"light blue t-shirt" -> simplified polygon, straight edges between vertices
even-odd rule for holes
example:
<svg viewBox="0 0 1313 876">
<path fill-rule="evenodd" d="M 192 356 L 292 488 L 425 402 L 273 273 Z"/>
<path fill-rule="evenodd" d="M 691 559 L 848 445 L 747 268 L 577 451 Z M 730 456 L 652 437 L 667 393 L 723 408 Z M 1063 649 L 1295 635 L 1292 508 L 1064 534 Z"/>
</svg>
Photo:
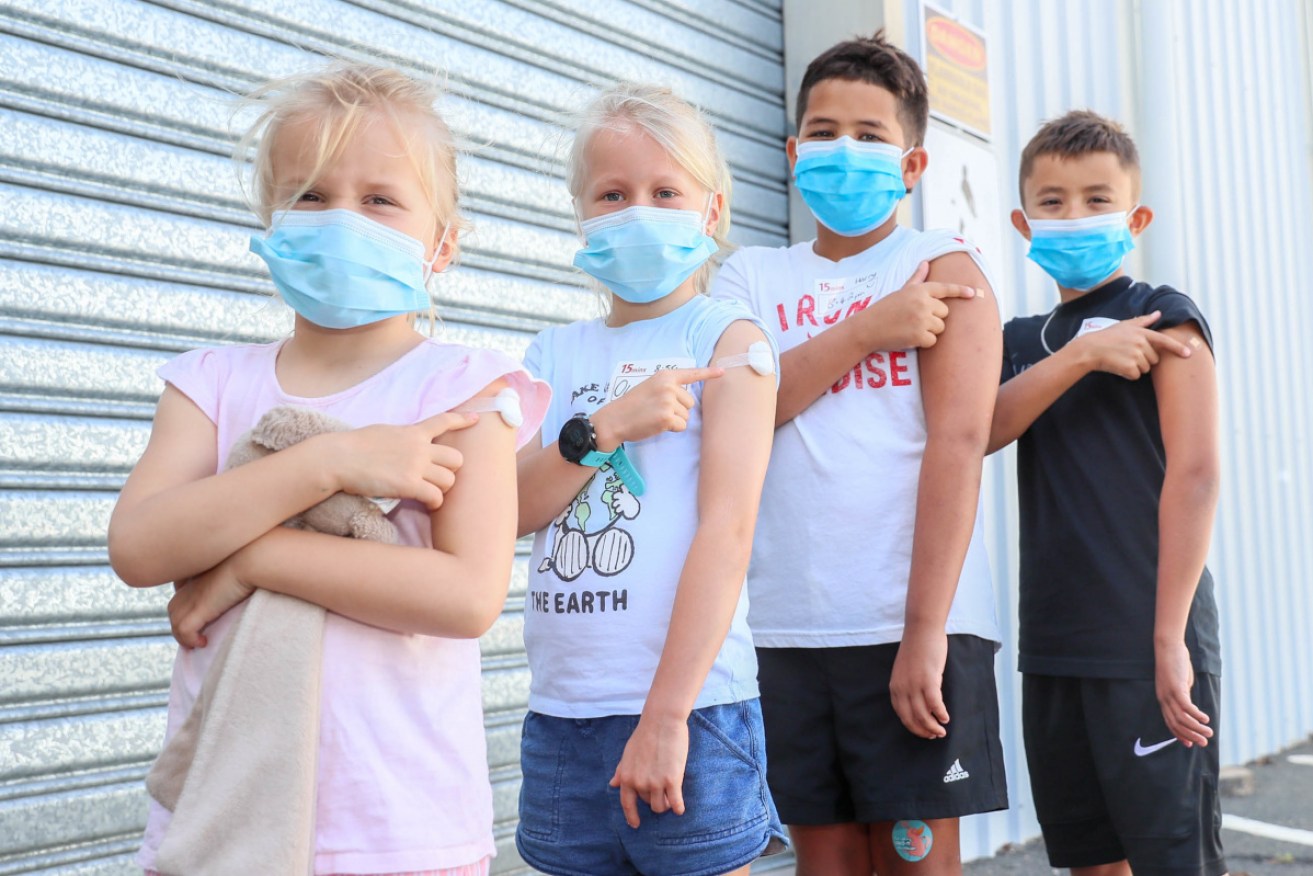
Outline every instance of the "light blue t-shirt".
<svg viewBox="0 0 1313 876">
<path fill-rule="evenodd" d="M 641 713 L 664 645 L 677 586 L 697 526 L 702 384 L 688 387 L 697 400 L 684 432 L 667 432 L 626 446 L 627 455 L 647 483 L 643 496 L 634 496 L 608 464 L 601 467 L 579 494 L 548 527 L 535 535 L 526 599 L 524 636 L 532 675 L 529 709 L 558 717 L 586 718 Z M 553 398 L 542 427 L 544 447 L 554 442 L 563 423 L 576 413 L 591 414 L 658 369 L 708 366 L 721 335 L 737 319 L 761 325 L 741 304 L 698 296 L 666 315 L 612 328 L 599 319 L 549 329 L 537 335 L 524 358 L 526 369 L 552 386 Z M 755 652 L 746 621 L 748 604 L 744 587 L 729 632 L 694 708 L 741 701 L 758 696 Z"/>
</svg>

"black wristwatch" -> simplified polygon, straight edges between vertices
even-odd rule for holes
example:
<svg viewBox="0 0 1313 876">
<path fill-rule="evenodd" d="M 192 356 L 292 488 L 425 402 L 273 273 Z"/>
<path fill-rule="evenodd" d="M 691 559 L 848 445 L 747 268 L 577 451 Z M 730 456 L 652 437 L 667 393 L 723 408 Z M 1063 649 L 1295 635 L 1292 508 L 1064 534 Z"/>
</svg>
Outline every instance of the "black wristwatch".
<svg viewBox="0 0 1313 876">
<path fill-rule="evenodd" d="M 586 456 L 597 451 L 596 435 L 592 423 L 585 413 L 577 413 L 563 424 L 559 434 L 558 447 L 561 456 L 567 461 L 581 466 Z"/>
</svg>

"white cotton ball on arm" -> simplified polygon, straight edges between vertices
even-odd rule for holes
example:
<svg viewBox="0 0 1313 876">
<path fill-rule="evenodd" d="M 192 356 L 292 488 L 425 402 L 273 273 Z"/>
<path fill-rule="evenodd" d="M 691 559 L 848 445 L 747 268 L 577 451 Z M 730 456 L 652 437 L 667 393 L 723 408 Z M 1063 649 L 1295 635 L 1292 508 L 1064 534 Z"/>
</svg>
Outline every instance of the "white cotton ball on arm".
<svg viewBox="0 0 1313 876">
<path fill-rule="evenodd" d="M 455 410 L 464 413 L 489 412 L 498 412 L 508 426 L 518 429 L 524 421 L 519 394 L 515 389 L 506 386 L 495 397 L 478 397 L 470 400 Z"/>
</svg>

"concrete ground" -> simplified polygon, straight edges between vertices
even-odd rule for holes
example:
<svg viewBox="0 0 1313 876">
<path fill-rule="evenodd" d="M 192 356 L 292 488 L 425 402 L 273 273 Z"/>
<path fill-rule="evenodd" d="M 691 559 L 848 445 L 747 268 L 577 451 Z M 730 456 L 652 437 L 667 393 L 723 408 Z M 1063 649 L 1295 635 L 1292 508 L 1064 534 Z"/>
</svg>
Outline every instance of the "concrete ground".
<svg viewBox="0 0 1313 876">
<path fill-rule="evenodd" d="M 1253 794 L 1246 796 L 1223 796 L 1223 841 L 1231 876 L 1313 876 L 1313 743 L 1313 739 L 1291 749 L 1246 765 L 1253 777 Z M 1005 848 L 992 858 L 974 861 L 965 865 L 964 876 L 1047 876 L 1066 872 L 1052 870 L 1048 865 L 1041 839 L 1020 846 Z"/>
</svg>

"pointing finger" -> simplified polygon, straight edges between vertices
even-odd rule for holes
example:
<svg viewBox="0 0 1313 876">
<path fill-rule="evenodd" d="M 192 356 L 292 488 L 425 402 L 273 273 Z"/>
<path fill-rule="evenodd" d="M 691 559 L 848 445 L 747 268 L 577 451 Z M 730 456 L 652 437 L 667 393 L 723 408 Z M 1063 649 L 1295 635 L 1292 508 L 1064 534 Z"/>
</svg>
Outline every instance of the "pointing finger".
<svg viewBox="0 0 1313 876">
<path fill-rule="evenodd" d="M 1154 347 L 1170 351 L 1183 358 L 1189 357 L 1193 352 L 1193 348 L 1189 345 L 1176 340 L 1171 336 L 1159 331 L 1149 330 L 1145 336 Z"/>
<path fill-rule="evenodd" d="M 420 429 L 434 439 L 450 431 L 465 429 L 478 421 L 479 414 L 450 411 L 432 416 L 417 424 Z"/>
<path fill-rule="evenodd" d="M 1161 311 L 1156 310 L 1151 313 L 1129 319 L 1124 321 L 1133 325 L 1145 327 L 1149 326 L 1157 322 L 1161 317 Z"/>
<path fill-rule="evenodd" d="M 956 284 L 934 283 L 928 285 L 927 292 L 936 299 L 955 298 L 970 299 L 976 297 L 978 292 L 974 287 Z"/>
<path fill-rule="evenodd" d="M 668 373 L 672 373 L 679 384 L 686 385 L 701 381 L 709 380 L 721 377 L 725 372 L 723 368 L 716 367 L 672 369 Z"/>
<path fill-rule="evenodd" d="M 913 275 L 905 285 L 924 283 L 928 276 L 930 271 L 930 264 L 928 260 L 919 263 L 917 268 Z"/>
</svg>

